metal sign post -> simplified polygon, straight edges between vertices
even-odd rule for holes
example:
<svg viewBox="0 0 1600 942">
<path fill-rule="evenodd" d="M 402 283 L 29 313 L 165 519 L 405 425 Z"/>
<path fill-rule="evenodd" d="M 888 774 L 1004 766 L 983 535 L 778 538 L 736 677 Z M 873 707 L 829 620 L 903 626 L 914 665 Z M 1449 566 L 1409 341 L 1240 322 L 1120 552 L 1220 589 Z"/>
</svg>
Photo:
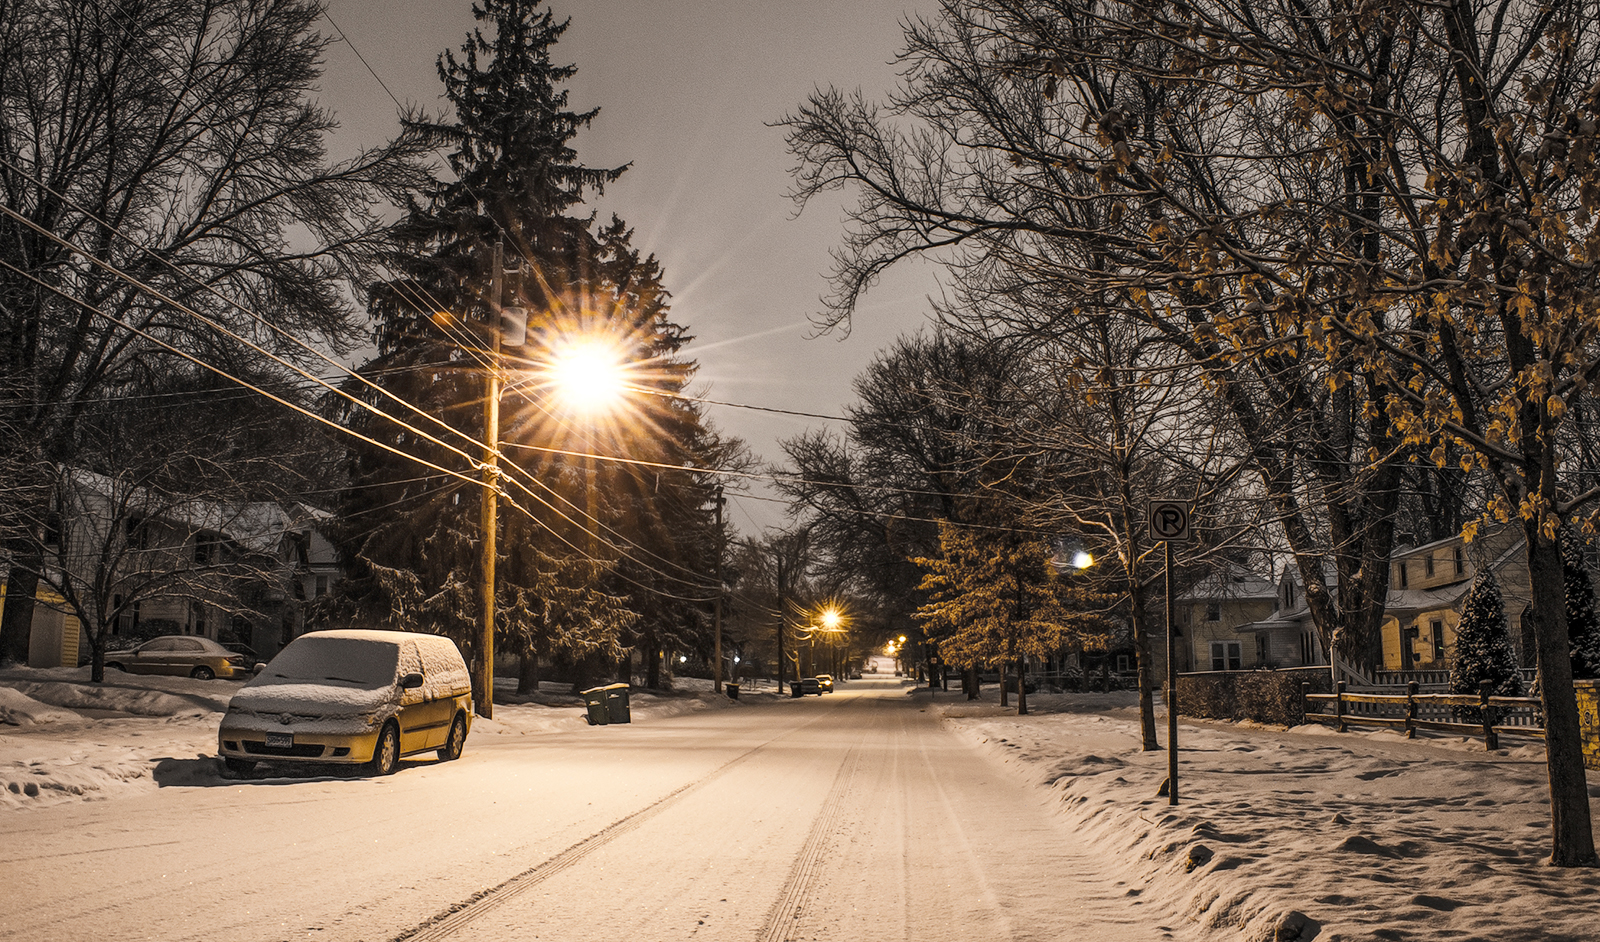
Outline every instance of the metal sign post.
<svg viewBox="0 0 1600 942">
<path fill-rule="evenodd" d="M 1166 704 L 1168 712 L 1168 775 L 1167 786 L 1169 805 L 1177 805 L 1179 801 L 1178 770 L 1178 732 L 1176 698 L 1176 623 L 1174 607 L 1173 556 L 1172 543 L 1190 541 L 1190 504 L 1184 501 L 1166 500 L 1154 500 L 1149 503 L 1148 516 L 1149 529 L 1152 537 L 1162 541 L 1164 548 L 1165 568 L 1166 649 L 1167 671 Z"/>
</svg>

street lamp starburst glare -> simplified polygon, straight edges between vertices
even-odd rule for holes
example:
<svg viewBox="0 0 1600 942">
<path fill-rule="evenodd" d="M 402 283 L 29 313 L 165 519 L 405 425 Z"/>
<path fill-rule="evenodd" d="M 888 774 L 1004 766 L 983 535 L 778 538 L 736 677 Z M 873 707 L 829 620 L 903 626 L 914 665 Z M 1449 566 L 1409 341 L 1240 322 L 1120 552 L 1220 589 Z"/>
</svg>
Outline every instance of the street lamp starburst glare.
<svg viewBox="0 0 1600 942">
<path fill-rule="evenodd" d="M 623 354 L 616 346 L 600 338 L 586 337 L 564 344 L 554 352 L 549 372 L 550 382 L 568 410 L 585 415 L 605 413 L 613 409 L 628 386 Z"/>
</svg>

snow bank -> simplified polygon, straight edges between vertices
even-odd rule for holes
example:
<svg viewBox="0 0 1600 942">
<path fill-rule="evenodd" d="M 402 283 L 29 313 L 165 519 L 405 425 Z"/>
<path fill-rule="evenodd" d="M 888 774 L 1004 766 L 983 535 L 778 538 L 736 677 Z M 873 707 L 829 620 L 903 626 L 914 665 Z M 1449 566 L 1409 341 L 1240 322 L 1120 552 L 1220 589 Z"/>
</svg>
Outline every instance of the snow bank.
<svg viewBox="0 0 1600 942">
<path fill-rule="evenodd" d="M 1542 746 L 1530 744 L 1489 754 L 1462 740 L 1406 740 L 1393 732 L 1351 733 L 1184 720 L 1180 729 L 1180 805 L 1174 808 L 1157 793 L 1166 776 L 1166 752 L 1141 753 L 1133 694 L 1029 696 L 1030 716 L 1000 710 L 990 693 L 988 704 L 946 699 L 939 707 L 950 724 L 977 740 L 1016 774 L 1055 794 L 1075 833 L 1150 904 L 1163 905 L 1212 938 L 1263 940 L 1463 939 L 1508 942 L 1594 939 L 1600 902 L 1600 872 L 1547 867 L 1549 821 Z M 1167 722 L 1162 714 L 1157 727 L 1164 747 Z"/>
<path fill-rule="evenodd" d="M 0 724 L 14 726 L 81 720 L 81 714 L 68 710 L 64 710 L 32 698 L 20 691 L 9 687 L 0 687 Z"/>
<path fill-rule="evenodd" d="M 254 709 L 271 709 L 273 695 L 288 689 L 264 683 L 243 689 L 240 682 L 107 672 L 105 685 L 92 684 L 87 667 L 48 669 L 8 668 L 0 672 L 0 814 L 67 801 L 100 800 L 143 793 L 162 787 L 223 782 L 221 763 L 215 756 L 217 732 L 224 710 L 235 693 Z M 582 698 L 570 694 L 570 685 L 544 684 L 538 694 L 518 698 L 514 678 L 498 690 L 494 721 L 475 717 L 467 746 L 469 751 L 496 738 L 587 729 Z M 633 722 L 642 723 L 703 709 L 737 708 L 748 704 L 711 693 L 708 681 L 702 691 L 693 683 L 678 693 L 658 695 L 634 689 L 630 700 Z M 350 686 L 337 693 L 357 713 L 371 706 L 362 697 L 388 697 L 390 690 L 364 691 Z M 772 694 L 756 694 L 755 700 L 772 699 Z"/>
</svg>

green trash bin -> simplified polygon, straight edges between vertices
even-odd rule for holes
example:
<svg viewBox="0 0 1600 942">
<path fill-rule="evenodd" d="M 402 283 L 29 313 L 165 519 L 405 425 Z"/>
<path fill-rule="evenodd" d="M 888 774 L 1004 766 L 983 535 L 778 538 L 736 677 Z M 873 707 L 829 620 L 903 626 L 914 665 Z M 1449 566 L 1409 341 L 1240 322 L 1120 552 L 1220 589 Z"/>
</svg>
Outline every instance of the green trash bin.
<svg viewBox="0 0 1600 942">
<path fill-rule="evenodd" d="M 607 687 L 594 687 L 581 692 L 587 712 L 587 720 L 590 725 L 606 725 L 609 723 L 606 698 Z"/>
<path fill-rule="evenodd" d="M 629 704 L 629 684 L 617 683 L 600 688 L 605 694 L 605 711 L 610 724 L 626 724 L 631 722 L 631 714 Z"/>
</svg>

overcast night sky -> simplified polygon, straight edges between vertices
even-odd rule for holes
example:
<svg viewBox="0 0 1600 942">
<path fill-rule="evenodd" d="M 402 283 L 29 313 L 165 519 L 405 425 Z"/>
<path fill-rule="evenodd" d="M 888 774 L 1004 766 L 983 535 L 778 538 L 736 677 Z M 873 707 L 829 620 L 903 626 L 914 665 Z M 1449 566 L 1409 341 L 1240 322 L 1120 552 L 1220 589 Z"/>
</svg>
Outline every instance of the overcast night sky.
<svg viewBox="0 0 1600 942">
<path fill-rule="evenodd" d="M 851 382 L 880 349 L 926 322 L 927 296 L 938 288 L 927 267 L 888 278 L 866 298 L 847 339 L 836 333 L 819 336 L 811 320 L 827 287 L 828 251 L 841 238 L 840 199 L 811 205 L 799 219 L 787 195 L 792 164 L 781 130 L 766 126 L 798 106 L 814 87 L 833 85 L 879 97 L 897 80 L 892 58 L 901 47 L 901 18 L 934 7 L 933 2 L 864 4 L 853 0 L 557 0 L 548 7 L 572 23 L 553 54 L 580 69 L 569 86 L 573 110 L 602 109 L 594 124 L 575 139 L 580 159 L 591 167 L 633 166 L 596 204 L 605 219 L 614 211 L 636 229 L 635 244 L 663 261 L 675 319 L 698 338 L 687 350 L 702 366 L 693 392 L 724 401 L 833 415 L 853 399 Z M 473 24 L 469 0 L 330 0 L 328 13 L 400 101 L 436 110 L 442 107 L 434 60 L 445 48 L 458 49 Z M 376 143 L 396 133 L 395 104 L 342 42 L 329 49 L 321 100 L 343 124 L 336 146 Z M 743 438 L 764 461 L 780 461 L 779 440 L 824 422 L 714 406 L 708 411 L 720 429 Z M 739 497 L 730 502 L 730 521 L 750 535 L 784 522 L 781 505 Z"/>
</svg>

